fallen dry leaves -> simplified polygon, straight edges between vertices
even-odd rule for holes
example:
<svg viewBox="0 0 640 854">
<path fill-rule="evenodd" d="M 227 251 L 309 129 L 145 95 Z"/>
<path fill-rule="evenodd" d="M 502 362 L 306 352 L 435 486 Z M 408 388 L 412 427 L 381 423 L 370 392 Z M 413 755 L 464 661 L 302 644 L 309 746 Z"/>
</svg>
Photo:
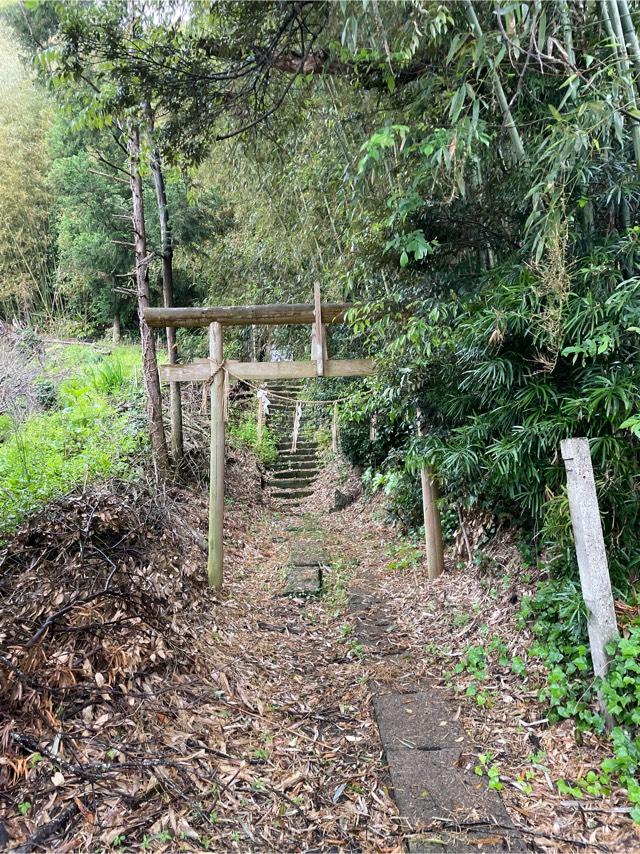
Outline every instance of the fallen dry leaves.
<svg viewBox="0 0 640 854">
<path fill-rule="evenodd" d="M 142 485 L 116 483 L 63 499 L 30 518 L 2 555 L 0 622 L 1 846 L 8 839 L 21 850 L 75 851 L 120 848 L 131 850 L 401 851 L 409 831 L 391 800 L 369 693 L 379 684 L 407 687 L 425 680 L 450 696 L 452 714 L 463 719 L 475 753 L 491 751 L 500 767 L 508 810 L 535 851 L 639 850 L 638 833 L 626 814 L 623 792 L 601 799 L 568 801 L 556 791 L 556 779 L 574 779 L 604 758 L 607 746 L 593 737 L 578 745 L 570 725 L 550 726 L 536 696 L 541 675 L 532 664 L 523 679 L 500 667 L 491 673 L 489 707 L 476 705 L 444 676 L 470 645 L 499 634 L 512 655 L 524 655 L 532 637 L 515 627 L 518 599 L 527 588 L 508 535 L 490 544 L 491 566 L 453 568 L 430 586 L 421 565 L 390 569 L 388 548 L 402 539 L 383 521 L 380 505 L 362 498 L 341 513 L 329 513 L 337 478 L 345 481 L 344 471 L 324 472 L 315 495 L 298 510 L 314 530 L 322 529 L 326 549 L 337 559 L 324 598 L 283 598 L 280 593 L 290 537 L 289 521 L 263 504 L 259 472 L 238 452 L 229 469 L 225 592 L 217 596 L 205 586 L 205 560 L 188 531 L 205 531 L 205 493 L 170 486 L 160 495 Z M 352 590 L 374 593 L 384 613 L 384 627 L 363 652 L 353 641 L 358 615 L 337 595 L 347 579 Z M 465 532 L 473 550 L 483 540 L 483 518 Z M 534 767 L 530 793 L 522 791 L 523 772 Z M 545 757 L 532 766 L 530 754 L 542 751 Z"/>
<path fill-rule="evenodd" d="M 373 683 L 413 686 L 418 682 L 429 684 L 449 698 L 453 715 L 461 717 L 476 757 L 490 752 L 500 769 L 503 796 L 515 826 L 521 827 L 526 843 L 541 852 L 605 851 L 623 852 L 640 850 L 640 832 L 630 819 L 624 791 L 617 790 L 607 797 L 572 800 L 559 793 L 556 784 L 560 778 L 570 783 L 596 767 L 610 752 L 606 740 L 589 734 L 578 740 L 571 721 L 551 725 L 537 693 L 546 680 L 541 664 L 526 655 L 534 639 L 528 628 L 519 627 L 516 620 L 523 595 L 533 592 L 533 583 L 524 570 L 511 532 L 498 530 L 489 514 L 473 515 L 456 534 L 454 546 L 448 550 L 446 573 L 430 584 L 423 561 L 400 569 L 393 560 L 394 548 L 406 544 L 406 539 L 386 521 L 381 497 L 360 501 L 338 514 L 326 514 L 324 526 L 334 552 L 353 567 L 349 586 L 373 592 L 383 607 L 393 641 L 385 640 L 368 654 L 367 668 Z M 473 677 L 465 673 L 446 678 L 471 645 L 485 645 L 497 636 L 505 644 L 509 656 L 527 659 L 526 676 L 516 675 L 510 667 L 492 666 L 486 686 L 489 704 L 482 707 L 464 693 Z M 330 506 L 332 482 L 325 471 L 324 493 L 307 499 L 307 508 L 316 502 Z M 487 559 L 472 563 L 467 560 L 467 540 L 473 555 L 481 548 Z"/>
<path fill-rule="evenodd" d="M 244 458 L 229 467 L 226 587 L 219 597 L 206 587 L 206 559 L 184 527 L 205 531 L 205 503 L 202 495 L 168 487 L 161 500 L 145 487 L 119 482 L 60 500 L 29 519 L 3 554 L 0 659 L 2 830 L 12 843 L 61 851 L 112 848 L 167 850 L 397 850 L 402 835 L 395 808 L 385 786 L 384 765 L 362 664 L 341 639 L 341 619 L 321 600 L 283 599 L 278 568 L 284 559 L 279 523 L 260 505 L 259 475 Z"/>
</svg>

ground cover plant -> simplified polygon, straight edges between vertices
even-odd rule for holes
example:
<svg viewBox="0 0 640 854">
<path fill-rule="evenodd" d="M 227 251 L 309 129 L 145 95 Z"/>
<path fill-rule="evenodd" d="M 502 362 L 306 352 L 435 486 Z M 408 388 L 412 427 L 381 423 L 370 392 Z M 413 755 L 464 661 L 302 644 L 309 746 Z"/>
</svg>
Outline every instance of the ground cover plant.
<svg viewBox="0 0 640 854">
<path fill-rule="evenodd" d="M 25 390 L 21 399 L 13 398 L 8 412 L 3 412 L 4 424 L 0 452 L 0 530 L 5 536 L 30 512 L 54 497 L 100 478 L 133 473 L 132 457 L 144 447 L 141 391 L 135 380 L 140 364 L 139 348 L 135 346 L 119 346 L 106 356 L 89 346 L 75 345 L 54 347 L 41 357 L 40 372 L 32 378 L 32 390 Z M 34 408 L 30 411 L 26 399 L 30 395 Z"/>
</svg>

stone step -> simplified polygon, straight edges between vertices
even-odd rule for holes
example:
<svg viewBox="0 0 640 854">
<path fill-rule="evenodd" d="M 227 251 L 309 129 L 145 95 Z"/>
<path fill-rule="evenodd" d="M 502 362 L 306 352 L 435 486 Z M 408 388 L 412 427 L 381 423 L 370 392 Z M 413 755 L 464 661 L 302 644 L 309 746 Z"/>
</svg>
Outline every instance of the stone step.
<svg viewBox="0 0 640 854">
<path fill-rule="evenodd" d="M 267 388 L 266 392 L 268 399 L 270 394 L 273 396 L 270 399 L 276 400 L 280 394 L 284 397 L 297 397 L 301 392 L 301 387 L 293 387 L 283 386 L 276 388 Z"/>
<path fill-rule="evenodd" d="M 304 461 L 288 460 L 280 460 L 269 467 L 271 472 L 279 474 L 285 472 L 304 472 L 311 471 L 318 472 L 317 461 L 313 460 Z"/>
<path fill-rule="evenodd" d="M 282 480 L 286 480 L 298 477 L 314 478 L 318 476 L 319 470 L 317 467 L 311 468 L 299 468 L 288 468 L 272 471 L 271 474 L 272 479 L 276 481 Z"/>
<path fill-rule="evenodd" d="M 314 454 L 318 449 L 318 445 L 299 440 L 296 445 L 296 452 L 308 454 Z M 292 443 L 290 438 L 285 441 L 276 442 L 276 448 L 280 451 L 290 451 Z"/>
<path fill-rule="evenodd" d="M 286 501 L 308 497 L 313 494 L 313 490 L 307 489 L 302 489 L 300 490 L 292 490 L 284 492 L 272 492 L 272 497 L 278 499 L 288 500 Z"/>
<path fill-rule="evenodd" d="M 307 540 L 301 539 L 292 543 L 289 559 L 289 565 L 298 567 L 307 566 L 311 566 L 320 567 L 329 565 L 329 558 L 322 545 L 316 540 Z"/>
<path fill-rule="evenodd" d="M 310 594 L 317 593 L 321 590 L 322 584 L 322 572 L 320 567 L 316 566 L 293 566 L 288 568 L 284 593 L 290 595 Z"/>
<path fill-rule="evenodd" d="M 318 443 L 313 441 L 312 439 L 298 439 L 297 447 L 302 451 L 315 451 L 318 447 Z M 276 442 L 276 448 L 284 450 L 291 447 L 291 439 L 287 442 Z"/>
<path fill-rule="evenodd" d="M 291 451 L 280 451 L 278 454 L 278 462 L 284 463 L 285 462 L 314 463 L 318 463 L 318 457 L 314 454 L 308 453 L 305 451 L 298 451 L 295 453 L 291 453 Z"/>
<path fill-rule="evenodd" d="M 280 489 L 303 489 L 312 485 L 316 477 L 308 477 L 306 478 L 295 478 L 275 480 L 268 483 L 269 487 Z"/>
</svg>

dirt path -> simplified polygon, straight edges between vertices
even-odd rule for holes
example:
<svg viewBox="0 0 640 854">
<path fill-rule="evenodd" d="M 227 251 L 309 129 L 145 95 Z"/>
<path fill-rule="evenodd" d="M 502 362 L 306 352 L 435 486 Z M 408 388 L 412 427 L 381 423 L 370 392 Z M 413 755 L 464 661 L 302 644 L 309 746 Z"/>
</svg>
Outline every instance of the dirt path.
<svg viewBox="0 0 640 854">
<path fill-rule="evenodd" d="M 384 763 L 369 699 L 366 674 L 346 614 L 347 598 L 339 582 L 330 584 L 323 597 L 283 596 L 285 572 L 291 541 L 297 537 L 289 517 L 268 516 L 252 533 L 252 542 L 269 544 L 236 571 L 230 567 L 226 614 L 217 626 L 217 677 L 230 712 L 230 721 L 223 729 L 225 751 L 243 759 L 241 774 L 235 766 L 221 782 L 228 786 L 217 811 L 229 824 L 229 842 L 240 826 L 243 839 L 276 850 L 324 847 L 395 850 L 402 835 L 393 804 L 386 791 Z M 313 518 L 300 519 L 307 536 L 316 532 Z"/>
<path fill-rule="evenodd" d="M 500 664 L 482 686 L 483 705 L 463 696 L 473 677 L 466 671 L 453 673 L 470 646 L 498 636 L 509 657 L 526 657 L 527 631 L 515 629 L 516 566 L 506 552 L 493 558 L 502 575 L 453 568 L 435 584 L 428 585 L 418 552 L 379 518 L 379 506 L 362 498 L 340 512 L 328 512 L 334 483 L 349 493 L 349 480 L 327 468 L 307 504 L 282 513 L 261 502 L 260 475 L 239 458 L 229 463 L 225 593 L 218 596 L 206 587 L 205 557 L 180 526 L 205 531 L 206 499 L 177 488 L 164 497 L 173 510 L 156 506 L 154 495 L 130 484 L 66 499 L 30 520 L 4 557 L 3 571 L 2 739 L 7 748 L 0 764 L 0 838 L 50 850 L 384 851 L 476 850 L 478 828 L 484 837 L 481 851 L 521 845 L 505 828 L 517 824 L 525 844 L 538 851 L 638 850 L 638 834 L 624 812 L 624 800 L 567 802 L 552 782 L 582 772 L 598 759 L 599 742 L 587 739 L 578 746 L 567 728 L 546 724 L 534 671 L 519 676 Z M 320 595 L 284 595 L 286 567 L 294 542 L 320 542 L 329 560 Z M 509 815 L 484 796 L 490 771 L 499 782 Z M 445 781 L 467 788 L 470 799 L 447 800 Z M 393 765 L 404 750 L 406 764 Z M 487 815 L 499 825 L 486 828 Z M 381 723 L 385 755 L 375 715 Z"/>
</svg>

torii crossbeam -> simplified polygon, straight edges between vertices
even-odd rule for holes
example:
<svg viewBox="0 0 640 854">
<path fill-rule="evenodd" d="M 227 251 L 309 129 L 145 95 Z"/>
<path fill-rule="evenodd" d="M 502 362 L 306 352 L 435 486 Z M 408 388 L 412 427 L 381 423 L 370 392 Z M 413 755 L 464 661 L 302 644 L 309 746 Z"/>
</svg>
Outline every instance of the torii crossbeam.
<svg viewBox="0 0 640 854">
<path fill-rule="evenodd" d="M 144 310 L 144 320 L 152 328 L 181 327 L 209 327 L 209 358 L 182 365 L 159 365 L 160 378 L 164 381 L 179 382 L 188 381 L 211 382 L 211 436 L 208 557 L 208 577 L 210 586 L 220 589 L 223 583 L 223 532 L 224 510 L 225 436 L 224 406 L 225 402 L 225 373 L 238 379 L 260 381 L 285 378 L 306 378 L 318 376 L 339 377 L 371 376 L 375 371 L 374 361 L 365 359 L 339 360 L 327 358 L 325 324 L 343 322 L 347 311 L 353 307 L 350 303 L 320 303 L 320 287 L 316 284 L 314 304 L 284 304 L 199 308 L 148 308 Z M 312 345 L 312 361 L 246 362 L 223 360 L 223 326 L 255 325 L 313 324 Z"/>
</svg>

